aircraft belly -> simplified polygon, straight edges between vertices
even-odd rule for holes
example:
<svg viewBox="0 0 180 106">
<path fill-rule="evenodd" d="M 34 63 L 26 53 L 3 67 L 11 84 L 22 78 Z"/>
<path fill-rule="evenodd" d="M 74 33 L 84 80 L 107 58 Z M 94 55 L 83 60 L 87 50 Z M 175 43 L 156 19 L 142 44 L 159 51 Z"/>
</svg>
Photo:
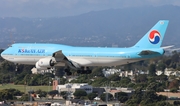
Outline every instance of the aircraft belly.
<svg viewBox="0 0 180 106">
<path fill-rule="evenodd" d="M 35 65 L 35 64 L 40 58 L 44 58 L 43 57 L 33 56 L 8 56 L 6 59 L 9 61 L 16 63 L 22 64 Z"/>
<path fill-rule="evenodd" d="M 98 58 L 98 61 L 94 61 L 92 65 L 93 66 L 112 66 L 123 65 L 128 63 L 132 63 L 140 60 L 138 59 L 133 59 L 119 58 Z"/>
<path fill-rule="evenodd" d="M 96 57 L 90 57 L 92 58 L 88 57 L 69 57 L 67 58 L 77 63 L 82 66 L 114 66 L 121 65 L 133 62 L 138 61 L 138 59 L 134 59 L 132 60 L 133 59 L 119 58 L 111 58 L 107 57 L 109 58 L 103 57 L 105 58 L 101 57 L 100 58 Z"/>
<path fill-rule="evenodd" d="M 113 66 L 118 64 L 122 64 L 126 63 L 126 59 L 120 58 L 98 58 L 98 60 L 96 64 L 94 65 L 101 66 Z"/>
</svg>

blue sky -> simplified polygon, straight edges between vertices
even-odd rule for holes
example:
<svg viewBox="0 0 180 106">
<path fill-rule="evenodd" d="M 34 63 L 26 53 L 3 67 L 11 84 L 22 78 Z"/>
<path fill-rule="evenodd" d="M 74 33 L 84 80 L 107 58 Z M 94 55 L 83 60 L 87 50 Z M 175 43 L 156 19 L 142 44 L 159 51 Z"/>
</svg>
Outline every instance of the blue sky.
<svg viewBox="0 0 180 106">
<path fill-rule="evenodd" d="M 105 9 L 115 8 L 113 9 L 119 8 L 134 7 L 143 6 L 154 5 L 152 6 L 169 5 L 176 5 L 180 6 L 180 0 L 0 0 L 0 17 L 54 17 L 71 16 L 80 14 L 92 11 L 107 10 Z"/>
</svg>

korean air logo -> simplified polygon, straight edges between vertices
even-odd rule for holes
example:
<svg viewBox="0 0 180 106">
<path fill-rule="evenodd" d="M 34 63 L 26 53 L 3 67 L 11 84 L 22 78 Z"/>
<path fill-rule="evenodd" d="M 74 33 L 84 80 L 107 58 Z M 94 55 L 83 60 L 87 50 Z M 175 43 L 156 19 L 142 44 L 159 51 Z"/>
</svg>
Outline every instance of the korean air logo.
<svg viewBox="0 0 180 106">
<path fill-rule="evenodd" d="M 159 43 L 159 42 L 161 38 L 161 37 L 160 33 L 156 30 L 152 30 L 149 35 L 149 40 L 152 44 L 156 44 Z"/>
<path fill-rule="evenodd" d="M 20 49 L 19 48 L 18 53 L 45 53 L 45 49 Z"/>
</svg>

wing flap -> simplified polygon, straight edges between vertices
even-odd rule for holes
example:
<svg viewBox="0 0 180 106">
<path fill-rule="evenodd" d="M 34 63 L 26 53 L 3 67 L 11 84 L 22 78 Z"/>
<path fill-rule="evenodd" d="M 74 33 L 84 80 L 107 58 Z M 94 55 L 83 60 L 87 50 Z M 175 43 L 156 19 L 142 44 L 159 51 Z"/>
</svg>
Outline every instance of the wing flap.
<svg viewBox="0 0 180 106">
<path fill-rule="evenodd" d="M 53 52 L 53 56 L 58 64 L 58 62 L 63 62 L 68 66 L 74 69 L 80 68 L 80 65 L 76 62 L 69 59 L 62 53 L 62 50 L 60 50 L 58 51 L 54 53 Z"/>
<path fill-rule="evenodd" d="M 62 61 L 65 57 L 65 56 L 62 52 L 62 50 L 58 50 L 60 51 L 57 51 L 53 53 L 53 57 L 55 58 L 57 62 Z"/>
<path fill-rule="evenodd" d="M 92 64 L 92 62 L 86 59 L 85 59 L 79 58 L 81 59 L 71 59 L 72 61 L 81 65 L 84 66 L 91 64 Z"/>
</svg>

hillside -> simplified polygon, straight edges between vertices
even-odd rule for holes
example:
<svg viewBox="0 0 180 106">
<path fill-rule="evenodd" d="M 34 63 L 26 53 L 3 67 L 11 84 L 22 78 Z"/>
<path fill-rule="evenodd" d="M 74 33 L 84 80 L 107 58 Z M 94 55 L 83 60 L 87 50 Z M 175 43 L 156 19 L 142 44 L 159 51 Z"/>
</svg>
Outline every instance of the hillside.
<svg viewBox="0 0 180 106">
<path fill-rule="evenodd" d="M 18 42 L 37 42 L 56 43 L 60 43 L 79 46 L 79 45 L 84 46 L 110 46 L 113 44 L 119 45 L 121 47 L 130 46 L 137 42 L 157 21 L 161 19 L 165 19 L 170 20 L 169 26 L 164 40 L 163 45 L 169 45 L 173 44 L 180 47 L 179 37 L 180 29 L 180 13 L 179 15 L 180 7 L 177 6 L 167 5 L 165 6 L 155 7 L 151 6 L 147 7 L 139 7 L 119 9 L 112 9 L 100 11 L 94 11 L 76 16 L 63 17 L 43 18 L 26 18 L 4 17 L 0 17 L 0 48 L 4 48 L 8 46 L 7 45 L 12 43 L 13 41 Z"/>
</svg>

